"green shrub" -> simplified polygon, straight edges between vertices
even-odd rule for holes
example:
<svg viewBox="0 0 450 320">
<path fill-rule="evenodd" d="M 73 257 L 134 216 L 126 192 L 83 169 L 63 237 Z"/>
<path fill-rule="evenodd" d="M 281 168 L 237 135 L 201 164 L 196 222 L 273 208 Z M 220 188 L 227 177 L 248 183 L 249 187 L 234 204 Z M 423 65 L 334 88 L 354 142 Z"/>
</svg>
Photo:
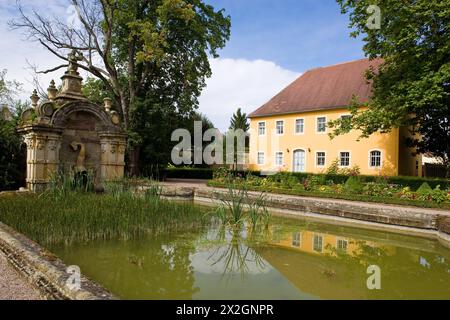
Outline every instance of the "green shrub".
<svg viewBox="0 0 450 320">
<path fill-rule="evenodd" d="M 188 167 L 184 168 L 169 168 L 162 170 L 162 174 L 161 178 L 184 179 L 203 179 L 208 180 L 213 179 L 213 169 L 209 168 L 191 168 Z"/>
<path fill-rule="evenodd" d="M 440 189 L 440 186 L 438 186 L 433 190 L 432 189 L 431 194 L 432 200 L 438 203 L 441 203 L 447 200 L 447 196 L 448 196 L 447 192 L 444 191 Z"/>
<path fill-rule="evenodd" d="M 450 188 L 450 179 L 437 179 L 417 177 L 401 176 L 396 176 L 394 177 L 388 177 L 388 183 L 393 184 L 399 185 L 405 187 L 409 187 L 413 190 L 417 190 L 424 182 L 427 182 L 431 188 L 436 188 L 439 184 L 441 189 L 446 189 Z"/>
<path fill-rule="evenodd" d="M 352 176 L 359 176 L 361 171 L 359 166 L 358 165 L 354 165 L 350 168 L 344 168 L 339 170 L 339 172 L 341 175 Z"/>
<path fill-rule="evenodd" d="M 427 182 L 423 182 L 419 188 L 418 188 L 416 192 L 420 194 L 428 194 L 433 191 L 433 190 Z"/>
<path fill-rule="evenodd" d="M 326 174 L 331 175 L 338 175 L 339 173 L 340 160 L 337 158 L 334 160 L 333 160 L 332 164 L 327 168 L 326 173 Z"/>
<path fill-rule="evenodd" d="M 363 191 L 364 186 L 363 185 L 359 178 L 354 176 L 350 176 L 352 177 L 349 177 L 345 184 L 344 188 L 346 192 L 353 194 L 361 194 Z"/>
</svg>

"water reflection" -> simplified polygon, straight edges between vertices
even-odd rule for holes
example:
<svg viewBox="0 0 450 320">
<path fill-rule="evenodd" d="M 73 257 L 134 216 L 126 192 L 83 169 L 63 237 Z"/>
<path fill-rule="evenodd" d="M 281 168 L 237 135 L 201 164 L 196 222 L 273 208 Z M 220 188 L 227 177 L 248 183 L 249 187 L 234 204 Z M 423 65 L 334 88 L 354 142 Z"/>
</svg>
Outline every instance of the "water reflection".
<svg viewBox="0 0 450 320">
<path fill-rule="evenodd" d="M 221 265 L 223 269 L 223 276 L 239 273 L 243 279 L 250 269 L 250 264 L 258 269 L 256 270 L 262 272 L 269 266 L 252 246 L 258 241 L 257 238 L 261 238 L 262 230 L 257 230 L 253 228 L 247 228 L 242 225 L 238 225 L 231 228 L 227 228 L 224 226 L 220 226 L 217 230 L 217 232 L 212 231 L 212 239 L 216 241 L 220 245 L 213 249 L 211 254 L 207 260 L 211 262 L 211 266 Z M 258 231 L 260 231 L 259 237 L 256 236 Z"/>
<path fill-rule="evenodd" d="M 79 265 L 84 273 L 105 286 L 121 298 L 138 299 L 375 299 L 435 298 L 440 299 L 450 299 L 450 252 L 435 241 L 387 233 L 287 219 L 276 219 L 268 229 L 252 229 L 245 225 L 233 228 L 225 227 L 213 220 L 210 226 L 200 231 L 189 231 L 132 241 L 112 241 L 54 247 L 53 251 L 64 259 L 66 263 Z M 382 272 L 382 290 L 369 290 L 366 285 L 368 265 L 379 265 Z"/>
<path fill-rule="evenodd" d="M 450 261 L 449 252 L 434 242 L 429 240 L 389 234 L 385 234 L 385 239 L 375 238 L 378 233 L 372 231 L 362 232 L 356 237 L 350 236 L 349 231 L 353 228 L 334 228 L 336 233 L 323 230 L 320 225 L 315 226 L 306 224 L 300 228 L 294 229 L 290 226 L 277 225 L 272 230 L 272 237 L 269 243 L 273 248 L 260 249 L 260 253 L 269 263 L 280 271 L 297 287 L 303 291 L 312 293 L 323 298 L 338 299 L 403 299 L 407 298 L 430 299 L 435 298 L 450 299 Z M 382 290 L 368 290 L 366 286 L 367 274 L 367 268 L 370 264 L 380 266 L 382 273 Z"/>
</svg>

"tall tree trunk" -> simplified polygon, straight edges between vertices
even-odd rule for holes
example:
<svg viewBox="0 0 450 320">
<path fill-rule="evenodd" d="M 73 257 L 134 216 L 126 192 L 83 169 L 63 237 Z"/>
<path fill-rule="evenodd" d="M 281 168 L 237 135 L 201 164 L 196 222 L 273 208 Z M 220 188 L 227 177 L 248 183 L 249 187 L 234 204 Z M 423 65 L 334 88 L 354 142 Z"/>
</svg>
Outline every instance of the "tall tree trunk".
<svg viewBox="0 0 450 320">
<path fill-rule="evenodd" d="M 120 104 L 122 109 L 124 128 L 127 130 L 131 129 L 130 128 L 129 109 L 129 104 L 126 98 L 122 92 L 120 95 Z"/>
</svg>

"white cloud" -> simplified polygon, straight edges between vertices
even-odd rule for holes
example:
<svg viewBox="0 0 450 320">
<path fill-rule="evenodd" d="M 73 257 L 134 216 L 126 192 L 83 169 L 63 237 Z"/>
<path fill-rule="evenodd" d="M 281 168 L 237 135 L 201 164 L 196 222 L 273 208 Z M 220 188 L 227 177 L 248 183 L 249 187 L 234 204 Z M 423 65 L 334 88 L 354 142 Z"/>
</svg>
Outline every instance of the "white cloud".
<svg viewBox="0 0 450 320">
<path fill-rule="evenodd" d="M 226 59 L 219 58 L 211 60 L 211 64 L 213 75 L 207 82 L 207 87 L 200 98 L 200 112 L 204 113 L 212 120 L 216 127 L 223 131 L 228 129 L 231 116 L 240 107 L 248 114 L 261 106 L 298 77 L 299 73 L 284 69 L 273 62 L 262 60 Z"/>
<path fill-rule="evenodd" d="M 60 65 L 62 62 L 42 47 L 39 43 L 28 40 L 23 34 L 21 30 L 11 30 L 8 26 L 8 21 L 18 18 L 18 9 L 15 1 L 5 0 L 0 0 L 0 50 L 1 54 L 0 65 L 0 70 L 4 69 L 8 69 L 7 79 L 11 80 L 14 79 L 22 83 L 24 90 L 19 98 L 27 100 L 34 88 L 32 83 L 33 77 L 33 73 L 28 64 L 29 63 L 42 70 Z M 68 9 L 71 1 L 66 0 L 50 0 L 41 3 L 34 0 L 21 0 L 20 3 L 27 12 L 35 8 L 40 12 L 44 12 L 48 15 L 55 15 L 63 19 L 68 15 Z M 59 85 L 60 81 L 59 79 L 63 74 L 63 69 L 53 73 L 39 76 L 40 83 L 45 89 L 53 78 Z"/>
</svg>

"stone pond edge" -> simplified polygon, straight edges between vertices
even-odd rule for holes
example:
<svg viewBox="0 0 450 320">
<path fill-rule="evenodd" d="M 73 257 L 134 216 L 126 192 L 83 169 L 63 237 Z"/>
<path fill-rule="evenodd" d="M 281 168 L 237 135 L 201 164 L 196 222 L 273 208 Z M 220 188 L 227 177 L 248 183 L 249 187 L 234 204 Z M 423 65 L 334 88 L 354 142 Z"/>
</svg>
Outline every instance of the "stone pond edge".
<svg viewBox="0 0 450 320">
<path fill-rule="evenodd" d="M 39 245 L 5 224 L 0 223 L 0 253 L 4 254 L 8 261 L 40 294 L 44 299 L 53 300 L 113 300 L 118 299 L 100 285 L 81 275 L 81 289 L 77 290 L 72 290 L 66 285 L 67 281 L 72 274 L 68 273 L 68 266 L 61 260 Z"/>
<path fill-rule="evenodd" d="M 362 228 L 373 229 L 437 239 L 443 245 L 450 248 L 450 211 L 434 209 L 385 204 L 378 204 L 355 201 L 328 199 L 306 197 L 266 193 L 265 198 L 268 209 L 278 215 L 297 218 L 309 218 L 331 223 L 337 223 Z M 227 198 L 228 190 L 220 188 L 204 187 L 187 187 L 164 185 L 161 191 L 163 198 L 177 200 L 187 200 L 206 205 L 216 204 Z M 248 192 L 250 198 L 257 198 L 262 192 Z"/>
</svg>

